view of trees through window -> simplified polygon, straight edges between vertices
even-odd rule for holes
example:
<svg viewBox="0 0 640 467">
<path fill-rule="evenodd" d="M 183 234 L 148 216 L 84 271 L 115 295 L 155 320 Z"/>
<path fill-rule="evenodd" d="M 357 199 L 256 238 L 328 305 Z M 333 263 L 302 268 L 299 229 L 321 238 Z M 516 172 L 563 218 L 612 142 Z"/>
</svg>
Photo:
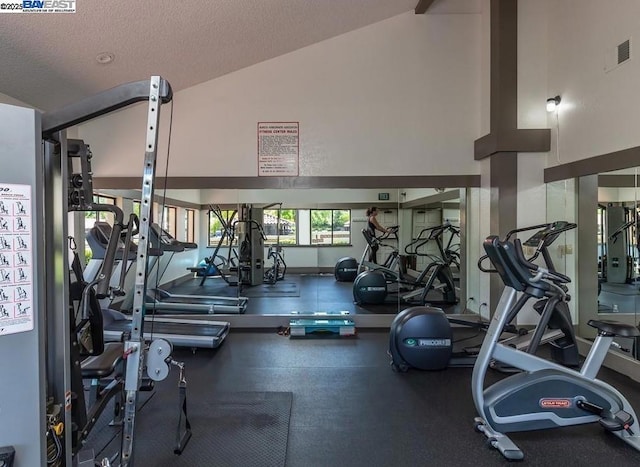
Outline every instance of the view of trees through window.
<svg viewBox="0 0 640 467">
<path fill-rule="evenodd" d="M 211 210 L 209 213 L 209 233 L 208 246 L 216 246 L 223 235 L 224 229 L 222 222 L 231 227 L 233 226 L 233 222 L 237 220 L 237 211 L 231 210 L 221 210 L 219 213 L 222 219 L 219 219 Z M 226 236 L 222 245 L 229 245 L 229 237 Z"/>
<path fill-rule="evenodd" d="M 84 227 L 86 232 L 93 227 L 97 221 L 106 222 L 113 225 L 114 220 L 114 216 L 111 212 L 99 211 L 89 211 L 85 212 Z M 96 204 L 116 205 L 116 198 L 99 195 L 93 195 L 93 202 Z M 87 241 L 85 239 L 85 261 L 89 261 L 92 256 L 92 252 Z"/>
<path fill-rule="evenodd" d="M 297 210 L 293 209 L 281 209 L 279 213 L 277 209 L 268 209 L 263 211 L 263 228 L 267 239 L 264 243 L 269 245 L 278 243 L 282 245 L 295 245 L 298 243 L 297 236 Z M 279 226 L 279 240 L 278 237 L 278 224 Z"/>
<path fill-rule="evenodd" d="M 264 245 L 274 245 L 277 241 L 281 245 L 348 245 L 351 241 L 351 210 L 325 209 L 265 209 L 263 213 L 262 226 L 267 239 Z M 209 246 L 216 246 L 221 238 L 223 231 L 222 221 L 210 210 L 209 215 Z M 238 219 L 236 211 L 228 210 L 218 211 L 225 223 L 231 226 Z M 228 238 L 225 239 L 221 246 L 228 246 Z"/>
<path fill-rule="evenodd" d="M 311 244 L 316 245 L 325 245 L 350 244 L 350 229 L 351 219 L 350 210 L 338 210 L 326 209 L 324 210 L 311 210 Z"/>
</svg>

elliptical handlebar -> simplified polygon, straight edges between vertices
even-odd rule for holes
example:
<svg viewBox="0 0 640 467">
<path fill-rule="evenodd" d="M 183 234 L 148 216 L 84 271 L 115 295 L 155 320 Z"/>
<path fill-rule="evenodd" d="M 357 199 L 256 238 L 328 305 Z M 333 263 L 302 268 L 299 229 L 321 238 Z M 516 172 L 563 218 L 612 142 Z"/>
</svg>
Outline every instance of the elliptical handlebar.
<svg viewBox="0 0 640 467">
<path fill-rule="evenodd" d="M 407 255 L 421 255 L 416 251 L 428 242 L 442 235 L 446 230 L 450 230 L 455 235 L 459 235 L 460 230 L 452 225 L 447 221 L 443 224 L 422 229 L 416 238 L 411 242 L 405 246 L 404 250 Z M 428 231 L 429 235 L 425 237 L 421 236 Z M 415 245 L 415 247 L 412 252 L 408 249 Z"/>
<path fill-rule="evenodd" d="M 518 260 L 524 266 L 535 272 L 541 272 L 544 277 L 549 279 L 555 282 L 565 283 L 569 283 L 572 281 L 569 277 L 557 272 L 557 271 L 548 269 L 531 262 L 525 257 L 520 239 L 515 239 L 514 242 L 515 250 L 514 250 Z"/>
<path fill-rule="evenodd" d="M 397 234 L 399 230 L 399 225 L 395 225 L 387 228 L 387 229 L 388 230 L 378 237 L 375 237 L 375 231 L 374 234 L 374 238 L 379 241 L 388 239 L 389 238 L 393 235 L 395 239 L 398 239 Z"/>
<path fill-rule="evenodd" d="M 540 224 L 532 226 L 516 229 L 510 230 L 502 241 L 508 241 L 513 235 L 518 233 L 532 230 L 541 229 L 545 227 L 548 227 L 552 224 L 547 223 L 543 224 Z"/>
<path fill-rule="evenodd" d="M 479 258 L 479 259 L 477 263 L 478 267 L 479 268 L 481 272 L 490 273 L 498 273 L 497 269 L 492 269 L 484 268 L 482 264 L 485 260 L 489 258 L 488 254 L 486 254 Z"/>
<path fill-rule="evenodd" d="M 617 240 L 620 234 L 630 227 L 636 223 L 635 219 L 632 220 L 627 222 L 618 227 L 608 238 L 609 240 L 613 240 L 614 244 Z"/>
<path fill-rule="evenodd" d="M 524 245 L 535 248 L 535 253 L 527 259 L 524 254 L 522 243 L 519 239 L 513 240 L 513 244 L 516 246 L 515 251 L 519 261 L 526 267 L 533 271 L 537 271 L 541 267 L 532 262 L 542 253 L 547 265 L 545 269 L 548 278 L 554 282 L 565 283 L 571 282 L 570 278 L 556 271 L 546 248 L 556 240 L 560 233 L 576 228 L 577 224 L 564 221 L 557 221 L 549 223 L 541 224 L 510 230 L 501 242 L 509 241 L 512 236 L 518 233 L 538 229 L 538 232 L 524 242 Z M 484 254 L 478 261 L 478 267 L 482 272 L 493 273 L 499 272 L 495 269 L 484 268 L 482 264 L 489 256 Z"/>
</svg>

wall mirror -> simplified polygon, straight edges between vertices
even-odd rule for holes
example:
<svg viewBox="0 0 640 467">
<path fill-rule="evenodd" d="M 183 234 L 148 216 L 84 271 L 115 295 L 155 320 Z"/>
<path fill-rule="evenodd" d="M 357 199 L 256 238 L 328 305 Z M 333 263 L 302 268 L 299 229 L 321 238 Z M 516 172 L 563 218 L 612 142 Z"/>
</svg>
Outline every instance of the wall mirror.
<svg viewBox="0 0 640 467">
<path fill-rule="evenodd" d="M 566 220 L 578 223 L 578 228 L 565 234 L 556 242 L 557 246 L 553 251 L 557 269 L 573 279 L 569 292 L 572 297 L 570 307 L 578 336 L 587 339 L 592 339 L 596 332 L 587 324 L 590 319 L 610 319 L 638 326 L 640 299 L 638 236 L 638 168 L 630 168 L 548 183 L 547 187 L 547 220 Z M 618 338 L 618 342 L 623 349 L 613 349 L 626 357 L 639 359 L 638 340 Z"/>
<path fill-rule="evenodd" d="M 392 315 L 410 306 L 428 303 L 456 313 L 465 306 L 466 274 L 464 207 L 465 189 L 382 188 L 372 189 L 218 189 L 157 191 L 155 219 L 167 236 L 178 240 L 187 246 L 184 250 L 167 252 L 157 259 L 149 279 L 149 285 L 163 287 L 173 293 L 205 295 L 220 297 L 220 314 L 288 315 L 322 313 L 348 313 Z M 126 213 L 136 212 L 138 191 L 102 189 L 99 196 L 121 206 Z M 372 264 L 371 247 L 364 232 L 368 227 L 367 210 L 377 207 L 377 221 L 390 232 L 376 232 L 376 264 Z M 342 260 L 350 271 L 346 277 L 336 277 L 336 267 Z M 97 219 L 86 217 L 84 226 L 87 232 Z M 376 271 L 358 279 L 358 273 Z M 361 294 L 353 294 L 357 286 L 365 291 Z"/>
<path fill-rule="evenodd" d="M 630 168 L 598 174 L 597 233 L 598 287 L 597 310 L 598 316 L 637 325 L 640 308 L 640 288 L 638 231 L 638 168 Z M 637 340 L 628 339 L 622 343 L 636 359 L 640 358 Z"/>
</svg>

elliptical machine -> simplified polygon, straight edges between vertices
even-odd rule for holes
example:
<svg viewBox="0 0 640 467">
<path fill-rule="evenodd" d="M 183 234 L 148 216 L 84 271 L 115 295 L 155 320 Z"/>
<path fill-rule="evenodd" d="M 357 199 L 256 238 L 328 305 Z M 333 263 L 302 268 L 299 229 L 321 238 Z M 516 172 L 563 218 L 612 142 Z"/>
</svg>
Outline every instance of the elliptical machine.
<svg viewBox="0 0 640 467">
<path fill-rule="evenodd" d="M 571 278 L 525 260 L 520 240 L 502 240 L 496 236 L 489 236 L 483 244 L 486 253 L 505 285 L 504 290 L 473 370 L 472 379 L 472 396 L 480 417 L 475 418 L 475 429 L 487 437 L 491 446 L 499 450 L 504 457 L 510 460 L 521 460 L 525 455 L 505 433 L 553 428 L 599 422 L 601 426 L 640 451 L 640 426 L 633 408 L 620 392 L 610 385 L 595 378 L 603 361 L 615 337 L 640 337 L 640 330 L 634 326 L 605 320 L 590 320 L 588 324 L 598 330 L 598 334 L 580 370 L 574 370 L 499 343 L 499 338 L 504 325 L 518 313 L 517 293 L 522 292 L 523 296 L 550 297 L 545 307 L 552 306 L 553 298 L 567 294 L 562 285 L 569 283 Z M 523 370 L 484 389 L 485 375 L 493 359 Z"/>
<path fill-rule="evenodd" d="M 391 226 L 388 231 L 377 238 L 369 229 L 363 229 L 362 233 L 367 243 L 357 267 L 357 275 L 354 280 L 353 291 L 354 302 L 359 305 L 366 304 L 381 304 L 385 302 L 389 291 L 388 284 L 393 284 L 396 288 L 400 286 L 402 280 L 400 258 L 398 247 L 384 242 L 389 239 L 398 239 L 399 226 Z M 381 247 L 387 247 L 392 249 L 381 265 L 367 260 L 371 252 L 379 249 Z"/>
<path fill-rule="evenodd" d="M 406 309 L 399 313 L 391 324 L 389 354 L 392 358 L 391 365 L 394 370 L 406 371 L 410 368 L 425 370 L 439 370 L 449 367 L 474 367 L 479 350 L 477 346 L 454 351 L 454 342 L 452 324 L 485 332 L 489 327 L 489 323 L 481 320 L 470 320 L 468 315 L 448 315 L 438 308 L 419 306 Z M 524 295 L 518 304 L 517 308 L 503 326 L 503 332 L 515 335 L 502 340 L 502 344 L 535 354 L 541 344 L 550 343 L 553 360 L 562 365 L 574 367 L 579 365 L 579 356 L 570 314 L 567 303 L 569 299 L 566 286 L 560 284 L 566 295 L 540 298 L 532 307 L 540 314 L 540 320 L 534 332 L 518 329 L 512 323 L 517 313 L 533 295 Z M 513 230 L 507 234 L 507 239 L 519 232 L 540 229 L 524 243 L 536 251 L 529 261 L 535 260 L 541 254 L 548 269 L 555 270 L 548 248 L 557 239 L 561 232 L 575 228 L 577 225 L 564 222 L 558 222 L 551 224 L 544 224 Z M 482 267 L 482 262 L 489 257 L 484 255 L 477 263 L 482 272 L 499 272 Z M 496 363 L 493 367 L 500 368 L 500 364 Z"/>
<path fill-rule="evenodd" d="M 436 258 L 416 277 L 408 277 L 401 263 L 398 249 L 382 242 L 391 234 L 386 234 L 376 238 L 366 229 L 362 231 L 367 241 L 367 245 L 360 262 L 359 273 L 354 282 L 353 292 L 354 300 L 358 305 L 384 303 L 389 293 L 399 293 L 399 299 L 407 304 L 423 305 L 428 302 L 432 304 L 447 305 L 457 304 L 457 299 L 454 280 L 450 267 L 453 256 L 448 256 L 444 249 L 441 238 L 444 232 L 452 227 L 449 223 L 425 229 L 420 234 L 429 231 L 427 238 L 420 238 L 421 243 L 414 250 L 430 240 L 435 240 L 442 258 Z M 379 265 L 365 261 L 366 257 L 371 249 L 379 246 L 387 246 L 393 248 L 383 265 Z M 427 298 L 427 294 L 432 290 L 438 290 L 441 294 L 441 299 Z M 397 237 L 397 225 L 390 232 Z M 370 269 L 363 272 L 365 267 Z M 389 287 L 392 283 L 394 288 Z"/>
</svg>

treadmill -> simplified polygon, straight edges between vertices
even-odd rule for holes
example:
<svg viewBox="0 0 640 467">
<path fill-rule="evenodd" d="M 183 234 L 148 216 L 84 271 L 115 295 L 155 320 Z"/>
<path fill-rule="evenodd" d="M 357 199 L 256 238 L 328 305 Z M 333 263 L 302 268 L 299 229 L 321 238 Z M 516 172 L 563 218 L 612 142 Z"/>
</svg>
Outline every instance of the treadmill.
<svg viewBox="0 0 640 467">
<path fill-rule="evenodd" d="M 206 315 L 223 313 L 228 314 L 241 314 L 245 312 L 249 299 L 245 297 L 234 297 L 199 295 L 180 295 L 172 294 L 160 288 L 147 288 L 147 294 L 146 309 L 149 314 L 163 314 Z M 152 247 L 149 252 L 149 256 L 152 262 L 149 267 L 150 272 L 157 268 L 156 278 L 161 277 L 160 264 L 160 258 L 166 254 L 172 256 L 176 253 L 189 249 L 197 248 L 197 244 L 178 241 L 156 224 L 152 224 L 149 233 L 149 240 Z M 96 222 L 96 226 L 87 232 L 87 240 L 95 256 L 97 249 L 99 255 L 104 256 L 111 231 L 111 226 L 104 222 Z M 132 307 L 133 299 L 133 294 L 127 294 L 121 307 L 128 310 Z M 133 290 L 131 285 L 127 290 Z M 131 250 L 136 250 L 134 245 Z"/>
<path fill-rule="evenodd" d="M 187 314 L 199 314 L 203 313 L 210 314 L 222 313 L 229 314 L 241 314 L 245 312 L 249 301 L 248 297 L 236 296 L 195 295 L 173 294 L 159 287 L 147 290 L 147 300 L 146 307 L 156 313 Z M 189 249 L 197 249 L 197 244 L 190 242 L 182 242 L 174 238 L 157 224 L 152 224 L 149 233 L 149 240 L 151 245 L 163 253 L 159 256 L 155 256 L 151 270 L 157 264 L 157 277 L 161 278 L 174 254 Z M 170 255 L 163 271 L 161 271 L 160 257 Z"/>
<path fill-rule="evenodd" d="M 216 348 L 220 346 L 230 331 L 230 322 L 191 319 L 187 320 L 151 315 L 145 315 L 144 339 L 149 340 L 156 338 L 164 338 L 176 347 L 205 348 Z M 131 331 L 131 316 L 122 312 L 112 309 L 103 309 L 104 337 L 107 342 L 117 342 L 122 341 L 125 334 Z M 93 253 L 92 260 L 100 260 L 104 258 L 109 237 L 112 231 L 111 226 L 104 222 L 96 222 L 96 225 L 87 232 L 87 239 Z M 124 252 L 124 245 L 121 245 L 116 258 L 126 261 L 129 269 L 137 258 L 137 247 L 133 244 L 127 253 Z M 156 257 L 160 256 L 163 252 L 151 247 L 148 255 Z M 123 303 L 127 303 L 129 297 L 133 297 L 133 287 L 126 287 L 130 291 L 125 294 Z"/>
<path fill-rule="evenodd" d="M 144 338 L 148 341 L 159 338 L 165 339 L 174 346 L 178 347 L 201 348 L 210 348 L 214 349 L 220 346 L 230 331 L 230 322 L 199 320 L 183 320 L 171 318 L 163 318 L 153 315 L 145 316 Z M 119 342 L 123 340 L 125 333 L 129 333 L 131 329 L 131 317 L 115 310 L 103 309 L 103 321 L 105 342 Z"/>
</svg>

